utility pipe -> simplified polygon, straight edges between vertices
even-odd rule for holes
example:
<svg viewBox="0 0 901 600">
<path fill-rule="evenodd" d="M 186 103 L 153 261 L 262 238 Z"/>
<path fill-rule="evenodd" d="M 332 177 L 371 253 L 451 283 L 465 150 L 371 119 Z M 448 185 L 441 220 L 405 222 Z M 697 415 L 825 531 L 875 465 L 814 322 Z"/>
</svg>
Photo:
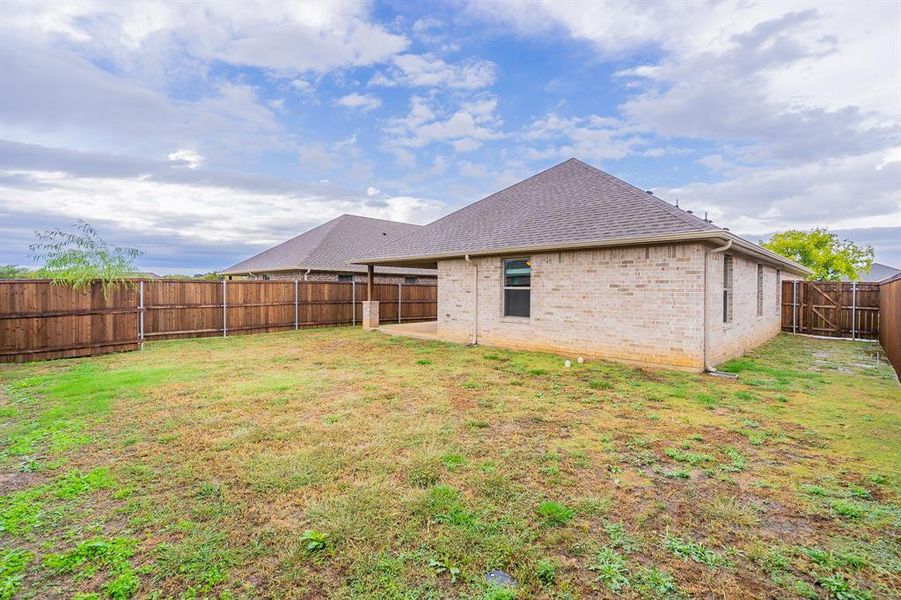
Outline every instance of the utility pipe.
<svg viewBox="0 0 901 600">
<path fill-rule="evenodd" d="M 706 248 L 704 258 L 704 284 L 703 321 L 704 325 L 703 338 L 703 362 L 705 372 L 715 373 L 716 369 L 709 364 L 709 352 L 708 348 L 709 340 L 709 335 L 708 331 L 709 327 L 709 300 L 708 289 L 709 285 L 708 276 L 709 268 L 708 264 L 710 255 L 727 251 L 732 245 L 732 240 L 730 239 L 722 246 L 714 248 Z"/>
<path fill-rule="evenodd" d="M 478 345 L 478 289 L 479 285 L 478 268 L 478 264 L 470 259 L 469 254 L 465 254 L 464 258 L 466 262 L 474 267 L 475 280 L 474 291 L 473 327 L 471 345 Z"/>
<path fill-rule="evenodd" d="M 308 280 L 308 276 L 311 270 L 312 269 L 307 269 L 305 273 L 304 274 L 304 281 L 306 281 Z"/>
</svg>

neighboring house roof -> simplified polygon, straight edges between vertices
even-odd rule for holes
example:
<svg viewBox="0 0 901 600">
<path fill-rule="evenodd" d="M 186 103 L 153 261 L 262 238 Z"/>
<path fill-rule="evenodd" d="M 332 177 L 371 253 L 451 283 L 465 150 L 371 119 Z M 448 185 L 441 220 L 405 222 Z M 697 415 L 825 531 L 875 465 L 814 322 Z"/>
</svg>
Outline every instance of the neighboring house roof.
<svg viewBox="0 0 901 600">
<path fill-rule="evenodd" d="M 433 264 L 437 259 L 457 256 L 619 245 L 700 239 L 731 239 L 735 246 L 801 273 L 809 272 L 803 267 L 668 203 L 609 174 L 576 159 L 570 159 L 461 209 L 377 249 L 358 261 L 368 264 Z"/>
<path fill-rule="evenodd" d="M 309 269 L 315 271 L 366 272 L 366 266 L 349 264 L 348 260 L 368 252 L 387 241 L 395 240 L 422 227 L 417 225 L 345 214 L 325 223 L 224 270 L 219 273 L 226 275 Z M 381 274 L 426 275 L 436 276 L 435 270 L 394 267 L 388 268 L 376 267 L 375 272 Z"/>
<path fill-rule="evenodd" d="M 901 272 L 901 269 L 900 269 L 883 264 L 874 262 L 869 271 L 858 271 L 858 281 L 865 282 L 879 282 L 885 279 L 887 279 Z"/>
</svg>

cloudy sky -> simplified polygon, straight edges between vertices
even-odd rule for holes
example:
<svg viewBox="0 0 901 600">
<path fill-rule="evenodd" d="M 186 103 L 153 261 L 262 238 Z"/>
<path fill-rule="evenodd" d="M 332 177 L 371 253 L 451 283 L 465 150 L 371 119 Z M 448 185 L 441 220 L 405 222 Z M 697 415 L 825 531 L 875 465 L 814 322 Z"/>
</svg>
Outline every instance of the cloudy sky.
<svg viewBox="0 0 901 600">
<path fill-rule="evenodd" d="M 159 2 L 2 2 L 0 19 L 0 263 L 28 264 L 27 247 L 35 229 L 67 226 L 77 219 L 89 220 L 110 241 L 144 250 L 141 267 L 161 273 L 218 270 L 344 212 L 423 224 L 573 155 L 698 213 L 757 241 L 774 230 L 822 225 L 877 248 L 877 260 L 901 266 L 901 8 L 900 2 L 592 2 L 264 2 L 163 3 Z"/>
</svg>

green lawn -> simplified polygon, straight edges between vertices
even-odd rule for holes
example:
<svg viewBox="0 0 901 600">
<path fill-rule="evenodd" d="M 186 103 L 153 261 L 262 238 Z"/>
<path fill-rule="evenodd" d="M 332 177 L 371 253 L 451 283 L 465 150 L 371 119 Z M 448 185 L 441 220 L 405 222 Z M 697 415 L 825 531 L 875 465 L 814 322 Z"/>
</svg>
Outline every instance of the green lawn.
<svg viewBox="0 0 901 600">
<path fill-rule="evenodd" d="M 782 336 L 724 368 L 738 373 L 737 381 L 662 370 L 644 370 L 593 360 L 566 370 L 559 356 L 417 341 L 341 328 L 230 338 L 154 343 L 143 352 L 0 367 L 0 597 L 279 597 L 396 598 L 781 597 L 890 598 L 901 592 L 901 389 L 875 345 Z M 499 568 L 519 582 L 515 589 L 492 586 L 485 574 Z"/>
</svg>

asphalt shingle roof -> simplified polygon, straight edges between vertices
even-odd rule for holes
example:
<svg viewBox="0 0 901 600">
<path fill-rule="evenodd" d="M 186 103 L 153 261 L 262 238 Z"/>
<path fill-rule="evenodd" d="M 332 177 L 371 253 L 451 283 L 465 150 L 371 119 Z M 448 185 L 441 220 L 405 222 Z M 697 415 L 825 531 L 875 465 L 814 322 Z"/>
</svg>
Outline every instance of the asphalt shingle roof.
<svg viewBox="0 0 901 600">
<path fill-rule="evenodd" d="M 345 214 L 245 260 L 221 272 L 223 274 L 264 273 L 270 271 L 296 269 L 323 271 L 366 272 L 366 266 L 350 264 L 349 260 L 370 252 L 387 241 L 395 240 L 422 228 L 418 225 Z M 397 267 L 376 267 L 375 272 L 382 274 L 417 275 L 436 275 L 435 270 Z"/>
<path fill-rule="evenodd" d="M 522 248 L 644 238 L 669 234 L 717 231 L 721 229 L 611 175 L 576 159 L 570 159 L 564 162 L 461 209 L 357 258 L 382 259 L 396 257 L 420 257 L 481 252 L 499 249 Z"/>
</svg>

